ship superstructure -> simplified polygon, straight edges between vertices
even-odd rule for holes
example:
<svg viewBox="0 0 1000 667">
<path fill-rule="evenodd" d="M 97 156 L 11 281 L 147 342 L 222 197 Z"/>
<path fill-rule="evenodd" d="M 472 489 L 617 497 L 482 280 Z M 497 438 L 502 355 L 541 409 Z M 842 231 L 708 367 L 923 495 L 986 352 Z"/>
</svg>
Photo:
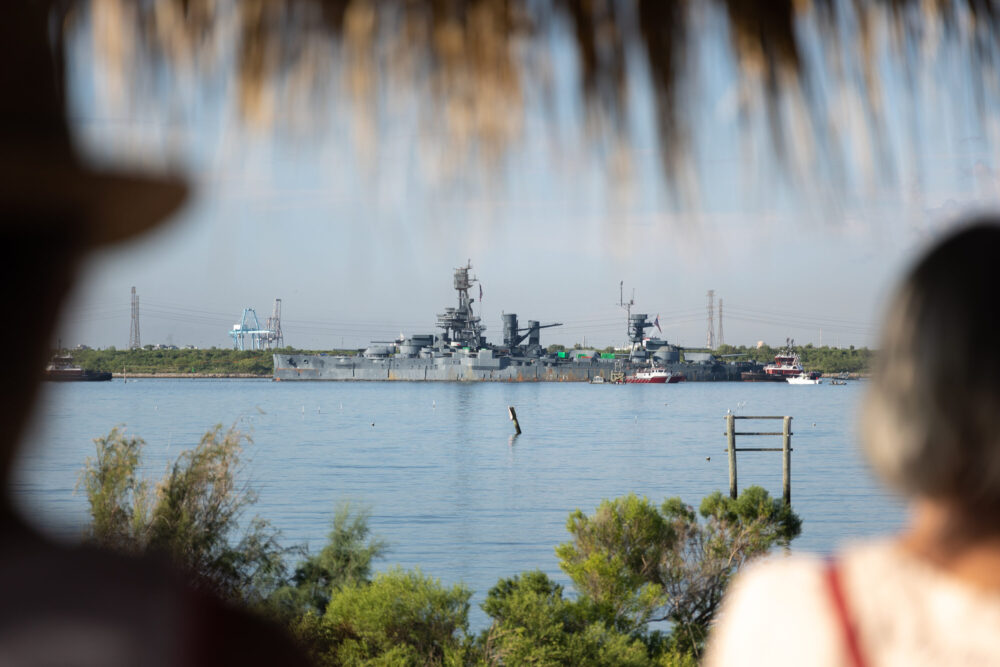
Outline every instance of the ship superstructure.
<svg viewBox="0 0 1000 667">
<path fill-rule="evenodd" d="M 485 337 L 486 328 L 474 309 L 473 286 L 478 282 L 469 263 L 454 270 L 453 286 L 457 293 L 457 305 L 438 314 L 436 323 L 441 332 L 401 336 L 397 340 L 374 342 L 359 355 L 274 354 L 274 380 L 332 380 L 491 381 L 588 381 L 598 377 L 609 381 L 616 370 L 637 371 L 655 366 L 684 376 L 689 380 L 720 380 L 739 379 L 739 370 L 734 365 L 715 362 L 683 363 L 680 358 L 680 348 L 660 339 L 647 337 L 644 332 L 652 326 L 646 314 L 628 314 L 629 347 L 626 353 L 618 355 L 586 350 L 573 350 L 551 353 L 541 344 L 541 330 L 562 325 L 558 323 L 543 324 L 538 320 L 527 320 L 527 327 L 521 327 L 516 313 L 503 313 L 503 339 L 501 344 L 490 344 Z"/>
<path fill-rule="evenodd" d="M 482 333 L 487 329 L 481 322 L 481 318 L 474 314 L 472 306 L 474 300 L 469 294 L 472 284 L 479 281 L 476 277 L 470 276 L 471 264 L 471 259 L 466 266 L 455 269 L 454 276 L 454 287 L 458 294 L 458 307 L 446 307 L 445 312 L 437 315 L 437 326 L 444 330 L 442 341 L 445 345 L 453 347 L 466 348 L 471 351 L 477 351 L 486 346 L 485 338 Z"/>
</svg>

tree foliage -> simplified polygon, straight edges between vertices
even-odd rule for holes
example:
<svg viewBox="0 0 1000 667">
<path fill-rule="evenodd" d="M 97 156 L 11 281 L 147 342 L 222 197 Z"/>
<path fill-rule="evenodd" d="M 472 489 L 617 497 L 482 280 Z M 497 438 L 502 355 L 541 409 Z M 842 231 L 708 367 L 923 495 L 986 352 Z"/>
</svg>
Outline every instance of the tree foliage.
<svg viewBox="0 0 1000 667">
<path fill-rule="evenodd" d="M 249 437 L 234 427 L 224 431 L 220 425 L 204 435 L 196 447 L 182 452 L 150 494 L 149 483 L 139 476 L 143 440 L 127 436 L 116 427 L 106 437 L 95 440 L 97 456 L 86 461 L 81 477 L 91 510 L 90 540 L 101 546 L 132 552 L 150 551 L 163 554 L 180 567 L 190 572 L 196 585 L 229 598 L 253 602 L 262 600 L 283 580 L 285 550 L 278 544 L 277 534 L 266 521 L 254 516 L 242 530 L 240 520 L 245 509 L 257 501 L 254 491 L 238 479 L 244 442 L 250 442 Z"/>
<path fill-rule="evenodd" d="M 825 346 L 815 347 L 811 345 L 795 348 L 806 371 L 817 371 L 823 373 L 845 373 L 869 374 L 874 358 L 875 352 L 867 348 L 855 348 L 853 345 L 847 348 Z M 712 352 L 717 355 L 739 355 L 743 358 L 765 364 L 773 362 L 774 358 L 783 349 L 765 345 L 759 346 L 744 346 L 722 345 Z"/>
<path fill-rule="evenodd" d="M 566 527 L 574 539 L 557 547 L 560 565 L 574 583 L 577 590 L 608 611 L 615 626 L 627 632 L 638 632 L 656 620 L 673 623 L 672 644 L 697 654 L 703 645 L 710 622 L 719 606 L 728 583 L 739 567 L 778 544 L 786 544 L 800 533 L 801 522 L 792 510 L 759 487 L 748 487 L 735 501 L 717 492 L 704 500 L 698 513 L 677 498 L 669 498 L 658 509 L 649 500 L 632 495 L 603 502 L 591 517 L 577 511 L 571 514 Z"/>
<path fill-rule="evenodd" d="M 272 615 L 286 626 L 318 665 L 653 665 L 693 667 L 730 579 L 741 566 L 777 545 L 787 545 L 801 531 L 801 522 L 791 509 L 759 487 L 749 487 L 735 500 L 716 492 L 703 500 L 697 512 L 678 498 L 668 498 L 659 507 L 633 494 L 602 502 L 591 516 L 575 510 L 566 521 L 571 540 L 557 547 L 560 565 L 574 583 L 576 597 L 565 597 L 563 587 L 538 570 L 502 579 L 490 590 L 482 607 L 492 622 L 477 638 L 468 633 L 469 589 L 462 585 L 447 586 L 417 570 L 394 569 L 372 577 L 372 562 L 385 554 L 386 543 L 370 534 L 368 509 L 347 503 L 337 506 L 326 545 L 316 554 L 280 547 L 271 526 L 255 516 L 240 530 L 243 514 L 257 496 L 239 477 L 245 433 L 216 426 L 193 448 L 181 453 L 154 487 L 140 476 L 143 442 L 118 428 L 96 441 L 96 456 L 87 460 L 80 478 L 91 508 L 90 539 L 100 545 L 133 553 L 155 550 L 191 572 L 197 585 Z M 295 552 L 304 554 L 290 576 L 284 561 Z M 652 627 L 659 622 L 670 623 L 671 632 Z"/>
<path fill-rule="evenodd" d="M 538 570 L 501 580 L 489 592 L 482 608 L 494 621 L 480 639 L 482 661 L 488 665 L 592 665 L 597 666 L 646 665 L 650 662 L 646 647 L 640 640 L 616 629 L 606 622 L 606 617 L 589 598 L 582 596 L 575 601 L 563 598 L 563 589 Z"/>
<path fill-rule="evenodd" d="M 149 518 L 149 486 L 138 475 L 144 441 L 139 438 L 128 437 L 116 426 L 107 436 L 95 439 L 96 457 L 86 459 L 79 483 L 87 494 L 92 519 L 88 534 L 95 542 L 118 551 L 133 552 L 142 550 L 146 543 Z"/>
<path fill-rule="evenodd" d="M 299 615 L 309 612 L 322 616 L 326 610 L 332 595 L 345 586 L 367 584 L 370 580 L 373 561 L 383 556 L 388 548 L 384 540 L 371 536 L 369 526 L 370 512 L 367 507 L 359 507 L 345 501 L 336 508 L 327 543 L 318 554 L 307 556 L 296 565 L 291 581 L 273 596 L 273 601 L 284 616 Z"/>
<path fill-rule="evenodd" d="M 150 374 L 193 374 L 227 376 L 232 375 L 270 377 L 273 373 L 273 354 L 357 354 L 357 350 L 309 351 L 299 350 L 289 347 L 267 350 L 238 350 L 223 348 L 199 349 L 156 349 L 148 345 L 146 349 L 120 350 L 115 348 L 71 350 L 74 360 L 81 367 L 93 370 L 120 373 L 124 371 L 127 375 Z"/>
<path fill-rule="evenodd" d="M 420 572 L 395 569 L 378 575 L 369 583 L 353 583 L 342 588 L 332 597 L 322 620 L 336 639 L 323 657 L 332 664 L 353 665 L 431 665 L 462 664 L 466 648 L 469 602 L 472 592 L 462 585 L 447 587 Z"/>
</svg>

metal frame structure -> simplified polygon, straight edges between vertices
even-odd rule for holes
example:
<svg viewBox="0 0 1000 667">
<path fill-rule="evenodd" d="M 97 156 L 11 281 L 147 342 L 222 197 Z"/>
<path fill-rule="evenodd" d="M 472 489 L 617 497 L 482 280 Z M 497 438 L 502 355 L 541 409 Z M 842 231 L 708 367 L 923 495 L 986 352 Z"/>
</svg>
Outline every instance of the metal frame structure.
<svg viewBox="0 0 1000 667">
<path fill-rule="evenodd" d="M 737 472 L 736 451 L 781 451 L 783 455 L 783 499 L 786 504 L 790 504 L 790 470 L 791 438 L 792 434 L 791 427 L 792 416 L 738 416 L 728 413 L 725 418 L 727 423 L 727 449 L 729 465 L 730 496 L 734 499 L 738 496 L 737 481 Z M 735 419 L 766 420 L 783 420 L 783 429 L 779 432 L 735 432 Z M 745 436 L 782 436 L 783 440 L 782 447 L 778 448 L 755 447 L 747 448 L 736 448 L 736 435 Z"/>
</svg>

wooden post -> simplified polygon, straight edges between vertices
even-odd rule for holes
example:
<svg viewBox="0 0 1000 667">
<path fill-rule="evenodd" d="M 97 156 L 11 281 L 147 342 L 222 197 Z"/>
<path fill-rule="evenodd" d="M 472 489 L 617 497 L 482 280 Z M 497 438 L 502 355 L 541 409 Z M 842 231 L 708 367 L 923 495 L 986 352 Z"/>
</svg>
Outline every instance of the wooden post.
<svg viewBox="0 0 1000 667">
<path fill-rule="evenodd" d="M 783 500 L 786 505 L 790 505 L 790 456 L 791 448 L 790 444 L 791 440 L 791 421 L 792 417 L 786 415 L 783 420 L 783 445 L 782 449 L 783 459 Z"/>
<path fill-rule="evenodd" d="M 735 422 L 734 415 L 730 414 L 726 416 L 727 422 L 728 454 L 730 494 L 731 498 L 736 499 L 738 494 L 737 491 L 737 469 L 736 458 L 735 435 Z"/>
<path fill-rule="evenodd" d="M 513 406 L 508 406 L 509 416 L 514 425 L 517 435 L 521 435 L 521 431 L 515 409 Z"/>
</svg>

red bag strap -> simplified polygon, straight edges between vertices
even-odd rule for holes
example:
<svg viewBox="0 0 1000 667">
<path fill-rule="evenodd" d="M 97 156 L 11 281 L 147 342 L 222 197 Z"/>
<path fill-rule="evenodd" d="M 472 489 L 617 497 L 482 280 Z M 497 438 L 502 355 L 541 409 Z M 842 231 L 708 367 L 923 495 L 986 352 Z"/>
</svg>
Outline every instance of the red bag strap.
<svg viewBox="0 0 1000 667">
<path fill-rule="evenodd" d="M 833 605 L 837 622 L 840 627 L 843 643 L 851 667 L 865 667 L 866 663 L 861 650 L 858 635 L 850 614 L 847 603 L 842 581 L 841 570 L 836 560 L 832 560 L 827 563 L 825 570 L 825 576 L 829 594 Z"/>
</svg>

